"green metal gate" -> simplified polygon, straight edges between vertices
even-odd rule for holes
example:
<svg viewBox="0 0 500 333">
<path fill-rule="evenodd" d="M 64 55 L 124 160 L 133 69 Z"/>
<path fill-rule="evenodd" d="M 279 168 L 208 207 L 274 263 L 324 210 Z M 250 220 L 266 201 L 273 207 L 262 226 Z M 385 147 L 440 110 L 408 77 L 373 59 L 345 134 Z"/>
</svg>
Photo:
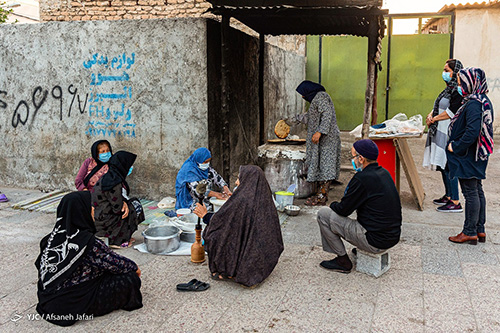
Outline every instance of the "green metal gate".
<svg viewBox="0 0 500 333">
<path fill-rule="evenodd" d="M 409 116 L 417 114 L 424 116 L 432 109 L 435 98 L 445 86 L 441 74 L 445 62 L 450 56 L 452 34 L 448 33 L 438 34 L 418 34 L 410 35 L 390 35 L 390 49 L 388 48 L 389 36 L 384 37 L 382 44 L 382 71 L 378 73 L 377 96 L 378 123 L 401 112 Z M 306 73 L 307 79 L 323 84 L 335 103 L 338 125 L 341 130 L 350 130 L 362 123 L 365 97 L 367 70 L 367 52 L 368 42 L 366 38 L 351 36 L 308 36 L 307 41 L 307 62 Z"/>
</svg>

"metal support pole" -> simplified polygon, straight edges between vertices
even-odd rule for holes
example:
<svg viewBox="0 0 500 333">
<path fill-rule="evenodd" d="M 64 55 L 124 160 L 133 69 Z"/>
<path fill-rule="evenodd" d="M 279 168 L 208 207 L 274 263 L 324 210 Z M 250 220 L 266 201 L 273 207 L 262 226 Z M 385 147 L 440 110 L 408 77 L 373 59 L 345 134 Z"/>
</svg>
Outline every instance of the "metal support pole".
<svg viewBox="0 0 500 333">
<path fill-rule="evenodd" d="M 318 55 L 319 53 L 318 66 L 318 83 L 321 84 L 322 78 L 322 37 L 320 34 L 319 39 L 319 50 Z"/>
<path fill-rule="evenodd" d="M 226 15 L 222 15 L 221 34 L 221 98 L 222 138 L 222 177 L 228 182 L 230 182 L 230 164 L 229 119 L 229 114 L 230 94 L 228 81 L 229 73 L 227 62 L 228 61 L 229 41 L 230 17 Z"/>
</svg>

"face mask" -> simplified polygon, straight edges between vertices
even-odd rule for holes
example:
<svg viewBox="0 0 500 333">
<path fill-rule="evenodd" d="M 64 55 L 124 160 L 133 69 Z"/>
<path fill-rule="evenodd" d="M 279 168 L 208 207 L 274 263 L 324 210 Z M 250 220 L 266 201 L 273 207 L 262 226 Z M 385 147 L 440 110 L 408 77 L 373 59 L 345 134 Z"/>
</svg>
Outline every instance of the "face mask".
<svg viewBox="0 0 500 333">
<path fill-rule="evenodd" d="M 204 171 L 208 169 L 210 165 L 210 163 L 198 163 L 199 168 Z"/>
<path fill-rule="evenodd" d="M 111 156 L 111 152 L 105 152 L 107 153 L 103 153 L 99 154 L 99 160 L 104 163 L 107 163 L 112 155 Z"/>
<path fill-rule="evenodd" d="M 362 168 L 361 167 L 357 167 L 354 161 L 354 159 L 351 159 L 352 164 L 353 168 L 356 172 L 358 172 L 362 171 Z"/>
<path fill-rule="evenodd" d="M 462 96 L 464 96 L 464 93 L 461 86 L 458 86 L 457 89 L 458 93 Z"/>
<path fill-rule="evenodd" d="M 445 72 L 445 70 L 442 74 L 442 77 L 445 82 L 449 82 L 451 79 L 451 74 L 449 72 Z"/>
<path fill-rule="evenodd" d="M 128 172 L 127 176 L 128 176 L 132 173 L 133 167 L 134 166 L 131 166 Z"/>
<path fill-rule="evenodd" d="M 235 192 L 238 187 L 239 186 L 235 186 L 233 190 L 233 194 Z"/>
</svg>

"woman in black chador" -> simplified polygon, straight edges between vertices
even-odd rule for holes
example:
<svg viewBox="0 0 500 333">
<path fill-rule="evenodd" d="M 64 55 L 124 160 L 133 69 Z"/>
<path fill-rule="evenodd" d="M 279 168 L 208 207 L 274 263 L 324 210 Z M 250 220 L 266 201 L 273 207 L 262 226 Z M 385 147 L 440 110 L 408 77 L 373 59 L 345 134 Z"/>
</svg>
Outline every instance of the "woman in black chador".
<svg viewBox="0 0 500 333">
<path fill-rule="evenodd" d="M 131 311 L 142 307 L 140 268 L 131 260 L 115 253 L 111 250 L 101 241 L 94 236 L 96 231 L 91 214 L 90 195 L 88 191 L 70 193 L 64 196 L 57 209 L 57 221 L 51 233 L 44 237 L 40 243 L 40 254 L 35 263 L 38 270 L 38 302 L 36 310 L 44 319 L 54 324 L 62 326 L 69 326 L 80 320 L 87 320 L 97 316 L 101 316 L 118 309 Z"/>
</svg>

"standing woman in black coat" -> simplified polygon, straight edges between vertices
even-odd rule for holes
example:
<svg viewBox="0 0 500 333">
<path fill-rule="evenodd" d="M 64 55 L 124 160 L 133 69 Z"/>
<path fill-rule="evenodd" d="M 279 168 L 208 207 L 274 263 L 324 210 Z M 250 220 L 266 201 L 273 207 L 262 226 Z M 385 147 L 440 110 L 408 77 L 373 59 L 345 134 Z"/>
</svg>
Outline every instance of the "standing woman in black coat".
<svg viewBox="0 0 500 333">
<path fill-rule="evenodd" d="M 485 242 L 486 202 L 482 186 L 482 180 L 486 178 L 486 172 L 489 156 L 493 151 L 493 126 L 494 114 L 491 102 L 486 95 L 488 93 L 486 77 L 482 69 L 473 67 L 460 70 L 458 77 L 458 91 L 464 98 L 464 104 L 456 113 L 449 126 L 449 143 L 447 149 L 447 156 L 450 173 L 449 178 L 458 177 L 465 201 L 465 218 L 463 230 L 456 236 L 449 237 L 450 242 L 477 244 L 477 241 Z"/>
</svg>

